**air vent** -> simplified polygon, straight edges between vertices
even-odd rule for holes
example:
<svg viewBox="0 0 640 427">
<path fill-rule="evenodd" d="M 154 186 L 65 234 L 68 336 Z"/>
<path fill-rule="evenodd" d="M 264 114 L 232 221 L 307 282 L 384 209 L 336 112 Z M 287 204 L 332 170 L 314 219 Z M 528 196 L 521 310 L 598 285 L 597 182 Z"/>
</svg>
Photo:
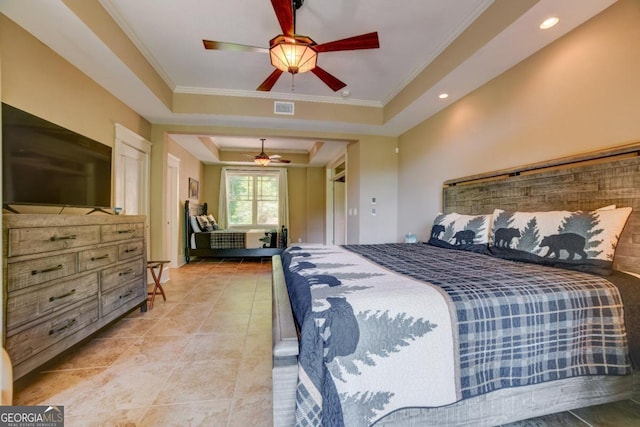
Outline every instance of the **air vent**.
<svg viewBox="0 0 640 427">
<path fill-rule="evenodd" d="M 275 101 L 274 104 L 274 114 L 294 115 L 294 103 L 292 102 L 281 102 Z"/>
</svg>

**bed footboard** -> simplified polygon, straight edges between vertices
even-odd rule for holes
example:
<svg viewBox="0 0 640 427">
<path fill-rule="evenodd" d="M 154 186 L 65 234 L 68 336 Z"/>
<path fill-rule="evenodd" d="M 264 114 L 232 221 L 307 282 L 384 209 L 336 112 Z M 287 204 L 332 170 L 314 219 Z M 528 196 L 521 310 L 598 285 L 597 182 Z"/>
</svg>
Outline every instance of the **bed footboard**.
<svg viewBox="0 0 640 427">
<path fill-rule="evenodd" d="M 273 392 L 273 427 L 290 427 L 294 425 L 295 419 L 295 403 L 298 372 L 298 339 L 284 276 L 281 258 L 278 254 L 272 257 L 272 326 L 273 348 L 272 382 Z"/>
</svg>

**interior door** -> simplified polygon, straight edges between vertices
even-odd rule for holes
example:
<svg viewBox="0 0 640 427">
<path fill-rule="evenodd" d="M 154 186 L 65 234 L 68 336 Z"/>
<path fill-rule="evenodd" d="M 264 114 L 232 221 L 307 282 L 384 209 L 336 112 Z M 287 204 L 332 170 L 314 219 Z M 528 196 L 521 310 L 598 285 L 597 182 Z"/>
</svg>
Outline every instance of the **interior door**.
<svg viewBox="0 0 640 427">
<path fill-rule="evenodd" d="M 145 183 L 144 170 L 145 154 L 129 146 L 124 145 L 122 152 L 122 176 L 124 180 L 122 188 L 123 192 L 122 196 L 122 206 L 118 206 L 123 209 L 124 214 L 131 215 L 141 215 L 145 214 L 145 202 L 143 196 L 145 194 L 144 187 Z"/>
<path fill-rule="evenodd" d="M 165 232 L 166 240 L 166 248 L 165 253 L 168 253 L 169 267 L 176 268 L 179 266 L 179 236 L 180 218 L 179 189 L 179 175 L 180 159 L 169 154 L 167 165 L 167 187 L 166 207 L 165 205 L 167 219 Z"/>
</svg>

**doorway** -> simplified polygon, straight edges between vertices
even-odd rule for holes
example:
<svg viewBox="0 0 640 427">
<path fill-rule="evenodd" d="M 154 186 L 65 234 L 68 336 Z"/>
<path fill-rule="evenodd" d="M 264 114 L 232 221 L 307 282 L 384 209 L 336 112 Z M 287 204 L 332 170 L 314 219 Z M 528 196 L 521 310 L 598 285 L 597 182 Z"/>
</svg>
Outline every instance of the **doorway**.
<svg viewBox="0 0 640 427">
<path fill-rule="evenodd" d="M 167 164 L 167 191 L 165 200 L 166 204 L 165 208 L 166 216 L 166 230 L 165 228 L 166 244 L 165 253 L 169 255 L 167 259 L 170 261 L 169 267 L 176 268 L 179 266 L 179 239 L 180 217 L 179 192 L 179 179 L 180 159 L 168 153 Z"/>
<path fill-rule="evenodd" d="M 326 198 L 326 241 L 330 244 L 341 245 L 346 244 L 347 228 L 347 203 L 346 180 L 346 159 L 344 154 L 330 164 L 326 171 L 327 175 Z"/>
<path fill-rule="evenodd" d="M 116 135 L 114 161 L 114 179 L 115 193 L 114 198 L 115 206 L 122 208 L 123 213 L 129 215 L 146 215 L 148 224 L 150 184 L 150 160 L 151 144 L 138 135 L 123 126 L 116 124 Z"/>
<path fill-rule="evenodd" d="M 336 245 L 342 245 L 346 243 L 346 190 L 345 177 L 343 176 L 333 181 L 333 243 Z"/>
</svg>

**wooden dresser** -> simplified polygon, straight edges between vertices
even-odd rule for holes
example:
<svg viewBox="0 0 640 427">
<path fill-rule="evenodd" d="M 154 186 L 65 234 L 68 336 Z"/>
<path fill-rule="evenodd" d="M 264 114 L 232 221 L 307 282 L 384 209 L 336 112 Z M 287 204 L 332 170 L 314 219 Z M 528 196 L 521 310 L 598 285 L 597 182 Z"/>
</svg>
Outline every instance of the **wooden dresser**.
<svg viewBox="0 0 640 427">
<path fill-rule="evenodd" d="M 21 377 L 122 315 L 139 306 L 146 306 L 147 293 L 146 274 L 145 216 L 87 215 L 67 215 L 9 214 L 3 216 L 3 342 L 12 360 L 15 378 Z"/>
</svg>

